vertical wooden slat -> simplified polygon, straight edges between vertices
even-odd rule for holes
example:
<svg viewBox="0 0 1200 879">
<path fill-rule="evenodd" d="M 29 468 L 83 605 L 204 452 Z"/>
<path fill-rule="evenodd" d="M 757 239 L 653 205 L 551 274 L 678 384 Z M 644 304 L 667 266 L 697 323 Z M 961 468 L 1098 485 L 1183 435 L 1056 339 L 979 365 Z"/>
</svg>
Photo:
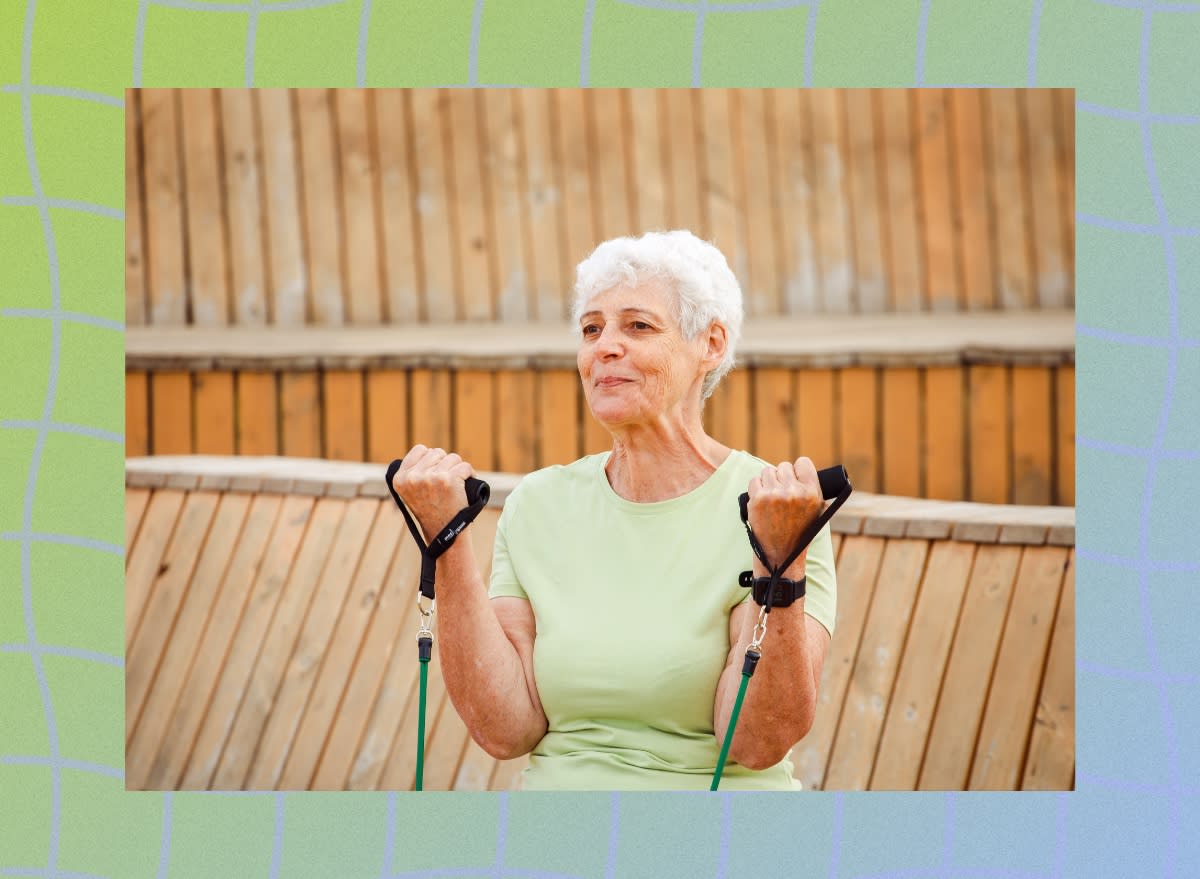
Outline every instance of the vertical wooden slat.
<svg viewBox="0 0 1200 879">
<path fill-rule="evenodd" d="M 502 321 L 523 321 L 536 314 L 529 283 L 530 255 L 525 246 L 527 236 L 524 226 L 526 213 L 523 209 L 526 193 L 523 177 L 523 150 L 519 112 L 514 90 L 487 90 L 480 106 L 483 112 L 485 178 L 489 195 L 486 201 L 490 211 L 488 219 L 492 244 L 496 317 Z"/>
<path fill-rule="evenodd" d="M 1056 496 L 1054 503 L 1060 505 L 1075 506 L 1075 369 L 1074 364 L 1055 368 L 1055 433 L 1054 440 L 1056 456 L 1055 469 Z"/>
<path fill-rule="evenodd" d="M 665 138 L 664 126 L 660 116 L 660 94 L 654 89 L 633 89 L 628 92 L 631 112 L 631 126 L 630 131 L 632 159 L 631 175 L 632 189 L 636 205 L 636 216 L 631 218 L 631 228 L 639 231 L 668 228 L 668 210 L 667 187 L 663 161 Z"/>
<path fill-rule="evenodd" d="M 471 89 L 454 89 L 447 92 L 449 114 L 453 185 L 453 214 L 455 218 L 457 257 L 460 269 L 461 300 L 463 304 L 463 317 L 468 320 L 490 320 L 496 317 L 495 287 L 489 260 L 496 243 L 489 234 L 487 218 L 487 197 L 482 176 L 480 150 L 483 134 L 478 112 L 479 92 Z"/>
<path fill-rule="evenodd" d="M 583 425 L 582 440 L 582 447 L 583 455 L 592 455 L 612 449 L 612 437 L 609 433 L 592 414 L 586 403 L 586 398 L 583 398 L 582 409 L 582 421 Z"/>
<path fill-rule="evenodd" d="M 930 367 L 924 370 L 924 379 L 921 468 L 924 479 L 924 496 L 932 499 L 951 500 L 965 500 L 968 460 L 966 456 L 963 388 L 965 367 L 950 366 L 946 367 Z"/>
<path fill-rule="evenodd" d="M 224 209 L 220 184 L 221 148 L 217 141 L 218 124 L 214 91 L 209 89 L 185 89 L 180 91 L 183 163 L 186 195 L 188 248 L 191 254 L 189 279 L 192 323 L 199 326 L 225 326 L 230 318 Z"/>
<path fill-rule="evenodd" d="M 340 89 L 333 92 L 334 117 L 337 130 L 341 208 L 345 231 L 345 276 L 347 296 L 346 317 L 348 324 L 377 325 L 382 317 L 382 295 L 379 272 L 380 255 L 377 246 L 378 220 L 375 201 L 380 186 L 374 160 L 373 103 L 365 89 Z"/>
<path fill-rule="evenodd" d="M 585 105 L 590 113 L 592 170 L 594 175 L 593 196 L 598 204 L 597 233 L 598 241 L 634 232 L 631 222 L 628 172 L 625 155 L 626 124 L 622 110 L 622 91 L 615 89 L 590 89 L 585 94 Z"/>
<path fill-rule="evenodd" d="M 879 142 L 884 170 L 884 199 L 887 221 L 884 225 L 884 237 L 888 261 L 890 310 L 902 312 L 921 311 L 924 307 L 924 288 L 914 175 L 908 96 L 904 90 L 889 90 L 881 94 L 881 117 L 883 128 Z"/>
<path fill-rule="evenodd" d="M 384 301 L 386 318 L 390 323 L 416 324 L 420 318 L 421 258 L 414 179 L 417 159 L 411 146 L 413 136 L 408 117 L 409 92 L 397 89 L 378 89 L 373 92 L 376 123 L 377 159 L 379 171 L 380 231 L 382 268 L 384 276 Z"/>
<path fill-rule="evenodd" d="M 143 177 L 145 161 L 141 137 L 142 113 L 141 109 L 143 89 L 125 89 L 126 110 L 124 119 L 125 175 L 125 320 L 126 326 L 140 326 L 146 323 L 147 300 L 146 253 L 145 231 L 143 219 L 146 208 L 143 192 Z"/>
<path fill-rule="evenodd" d="M 987 693 L 981 682 L 990 680 L 1021 555 L 1021 547 L 982 545 L 978 550 L 934 717 L 933 725 L 925 750 L 917 787 L 921 790 L 964 790 Z"/>
<path fill-rule="evenodd" d="M 776 147 L 772 160 L 772 197 L 776 202 L 780 239 L 780 270 L 783 280 L 783 312 L 790 315 L 814 313 L 818 306 L 817 273 L 813 209 L 812 134 L 808 121 L 809 94 L 799 90 L 772 90 L 770 94 Z"/>
<path fill-rule="evenodd" d="M 930 308 L 936 312 L 958 311 L 960 307 L 960 279 L 956 264 L 955 228 L 951 211 L 953 196 L 951 189 L 952 169 L 946 114 L 947 92 L 937 89 L 917 89 L 912 91 L 915 155 L 919 183 L 920 231 L 925 264 L 926 298 Z"/>
<path fill-rule="evenodd" d="M 741 369 L 733 371 L 725 377 L 705 405 L 709 421 L 709 432 L 716 439 L 732 448 L 750 450 L 752 443 L 751 379 L 748 370 Z"/>
<path fill-rule="evenodd" d="M 813 136 L 815 207 L 817 217 L 818 263 L 820 267 L 820 285 L 822 292 L 822 310 L 827 313 L 848 313 L 854 309 L 853 294 L 856 282 L 854 274 L 852 236 L 847 202 L 846 179 L 848 150 L 842 136 L 841 115 L 842 93 L 829 89 L 819 89 L 811 92 L 810 105 Z"/>
<path fill-rule="evenodd" d="M 740 199 L 735 149 L 732 137 L 733 125 L 730 89 L 707 89 L 700 92 L 699 100 L 702 111 L 704 176 L 701 196 L 704 200 L 710 240 L 725 256 L 732 270 L 745 290 L 748 276 L 748 255 L 741 239 L 738 206 Z M 748 294 L 744 305 L 747 315 L 760 314 L 761 301 Z"/>
<path fill-rule="evenodd" d="M 818 470 L 836 463 L 837 449 L 835 441 L 836 418 L 835 395 L 835 372 L 830 369 L 812 369 L 806 368 L 799 371 L 797 377 L 797 395 L 796 424 L 797 454 L 809 457 L 817 464 Z M 855 476 L 850 473 L 852 483 Z"/>
<path fill-rule="evenodd" d="M 526 473 L 536 468 L 537 434 L 540 426 L 536 420 L 537 407 L 536 394 L 536 376 L 531 370 L 503 370 L 496 374 L 496 418 L 494 422 L 497 433 L 497 466 L 503 472 Z"/>
<path fill-rule="evenodd" d="M 332 122 L 329 93 L 323 89 L 298 89 L 294 92 L 301 164 L 305 238 L 310 288 L 309 323 L 336 327 L 344 322 L 345 309 L 341 263 L 342 253 L 342 226 L 339 215 L 335 134 Z"/>
<path fill-rule="evenodd" d="M 518 114 L 521 121 L 525 160 L 524 169 L 525 188 L 524 201 L 525 230 L 527 237 L 525 249 L 530 261 L 528 269 L 530 306 L 530 318 L 542 320 L 558 320 L 568 316 L 564 300 L 569 287 L 568 264 L 575 265 L 562 252 L 562 218 L 564 211 L 564 195 L 557 181 L 552 124 L 552 106 L 555 94 L 549 90 L 521 89 L 517 91 Z"/>
<path fill-rule="evenodd" d="M 195 452 L 199 454 L 232 455 L 235 449 L 234 375 L 227 371 L 198 372 L 194 377 L 193 391 L 195 399 Z"/>
<path fill-rule="evenodd" d="M 969 790 L 1015 790 L 1019 785 L 1037 700 L 1067 558 L 1067 548 L 1044 546 L 1025 549 L 996 664 L 999 673 L 994 676 L 973 761 Z"/>
<path fill-rule="evenodd" d="M 127 458 L 149 455 L 150 424 L 148 379 L 146 373 L 142 371 L 126 372 L 125 381 L 125 454 Z"/>
<path fill-rule="evenodd" d="M 712 234 L 704 203 L 705 195 L 701 171 L 703 157 L 700 153 L 697 138 L 699 114 L 697 109 L 702 93 L 692 89 L 669 89 L 659 92 L 659 105 L 663 120 L 664 160 L 667 188 L 667 222 L 672 229 L 689 228 L 702 237 L 710 240 Z"/>
<path fill-rule="evenodd" d="M 411 134 L 412 150 L 416 160 L 415 201 L 420 234 L 419 247 L 424 268 L 421 319 L 433 322 L 454 321 L 460 314 L 454 255 L 451 224 L 452 196 L 449 181 L 449 148 L 443 136 L 449 128 L 448 93 L 432 89 L 417 89 L 410 92 L 412 125 Z"/>
<path fill-rule="evenodd" d="M 1068 559 L 1045 672 L 1040 687 L 1034 724 L 1020 786 L 1021 790 L 1064 790 L 1073 788 L 1075 756 L 1075 566 L 1073 550 Z"/>
<path fill-rule="evenodd" d="M 553 91 L 554 105 L 556 166 L 559 174 L 559 190 L 563 198 L 562 225 L 564 314 L 569 314 L 571 303 L 570 290 L 574 280 L 574 267 L 587 256 L 599 241 L 594 225 L 592 213 L 593 198 L 589 178 L 589 168 L 592 156 L 585 125 L 584 95 L 581 89 L 561 89 Z"/>
<path fill-rule="evenodd" d="M 495 450 L 497 425 L 509 419 L 521 418 L 523 413 L 507 412 L 497 404 L 493 372 L 483 370 L 459 370 L 453 375 L 454 391 L 454 436 L 447 450 L 456 452 L 477 470 L 496 470 Z"/>
<path fill-rule="evenodd" d="M 1044 366 L 1012 366 L 1012 439 L 1013 445 L 1012 502 L 1021 505 L 1043 505 L 1051 503 L 1054 491 L 1052 460 L 1054 442 L 1052 422 L 1054 415 L 1052 408 L 1052 368 Z"/>
<path fill-rule="evenodd" d="M 983 310 L 992 308 L 995 303 L 994 275 L 988 185 L 989 170 L 986 161 L 986 141 L 980 89 L 952 89 L 949 94 L 955 178 L 953 189 L 955 197 L 954 214 L 958 227 L 957 246 L 962 265 L 964 307 L 968 310 Z"/>
<path fill-rule="evenodd" d="M 840 461 L 846 468 L 856 489 L 872 492 L 880 490 L 878 427 L 877 411 L 878 399 L 875 369 L 866 367 L 847 367 L 838 371 L 838 407 L 837 417 L 840 441 Z"/>
<path fill-rule="evenodd" d="M 183 325 L 187 320 L 186 281 L 182 192 L 183 182 L 178 160 L 179 137 L 177 104 L 178 92 L 167 89 L 148 89 L 140 92 L 145 169 L 145 227 L 147 314 L 147 323 L 154 325 Z"/>
<path fill-rule="evenodd" d="M 887 310 L 888 287 L 881 227 L 886 219 L 879 184 L 880 176 L 875 147 L 880 134 L 875 125 L 875 111 L 879 96 L 876 92 L 864 89 L 850 89 L 843 93 L 846 119 L 849 189 L 853 220 L 856 291 L 858 311 L 862 313 L 877 313 Z"/>
<path fill-rule="evenodd" d="M 414 369 L 410 375 L 410 408 L 411 443 L 424 445 L 431 448 L 439 447 L 449 450 L 452 441 L 451 424 L 451 376 L 448 370 Z"/>
<path fill-rule="evenodd" d="M 784 368 L 757 368 L 753 374 L 754 416 L 753 453 L 771 465 L 787 461 L 793 461 L 800 453 L 796 452 L 792 428 L 795 421 L 795 409 L 792 377 L 791 370 Z"/>
<path fill-rule="evenodd" d="M 739 193 L 743 202 L 742 215 L 747 253 L 747 285 L 742 292 L 755 303 L 754 312 L 764 314 L 780 314 L 783 306 L 781 285 L 776 263 L 776 239 L 778 220 L 773 211 L 772 184 L 770 178 L 770 156 L 767 143 L 768 133 L 764 92 L 755 88 L 734 91 L 734 121 Z"/>
<path fill-rule="evenodd" d="M 365 459 L 365 422 L 363 376 L 360 370 L 327 370 L 322 375 L 322 401 L 323 443 L 324 457 L 337 460 L 361 461 Z"/>
<path fill-rule="evenodd" d="M 539 371 L 538 415 L 540 450 L 535 466 L 540 467 L 569 463 L 579 457 L 580 441 L 579 379 L 576 372 L 556 369 Z"/>
<path fill-rule="evenodd" d="M 409 448 L 408 401 L 408 384 L 406 371 L 398 369 L 369 369 L 366 375 L 366 390 L 367 460 L 374 462 L 388 462 L 402 456 Z"/>
<path fill-rule="evenodd" d="M 280 375 L 280 424 L 281 454 L 304 457 L 321 457 L 320 392 L 318 377 L 315 372 L 285 372 Z"/>
<path fill-rule="evenodd" d="M 270 288 L 268 292 L 268 310 L 275 326 L 303 326 L 307 320 L 306 289 L 308 285 L 307 270 L 308 263 L 303 242 L 303 216 L 300 203 L 298 179 L 299 162 L 291 93 L 283 89 L 256 89 L 254 93 L 259 113 L 266 224 L 266 253 Z"/>
<path fill-rule="evenodd" d="M 279 400 L 275 373 L 270 372 L 241 371 L 236 374 L 237 452 L 244 455 L 280 455 L 279 441 L 280 423 Z"/>
<path fill-rule="evenodd" d="M 1036 304 L 1030 261 L 1027 227 L 1029 220 L 1025 198 L 1022 128 L 1016 89 L 991 89 L 983 93 L 991 160 L 991 203 L 995 212 L 998 306 L 1005 309 L 1030 308 Z"/>
<path fill-rule="evenodd" d="M 1060 216 L 1054 96 L 1049 89 L 1026 89 L 1020 93 L 1025 105 L 1028 166 L 1026 177 L 1031 194 L 1030 206 L 1032 215 L 1033 270 L 1036 306 L 1043 308 L 1061 308 L 1070 305 L 1071 277 L 1068 273 L 1065 259 L 1067 246 L 1062 237 L 1064 225 Z"/>
<path fill-rule="evenodd" d="M 1062 240 L 1064 244 L 1064 267 L 1069 279 L 1074 279 L 1075 261 L 1075 102 L 1075 89 L 1052 89 L 1054 96 L 1056 143 L 1056 159 L 1055 164 L 1060 208 L 1059 213 L 1063 223 Z M 1071 305 L 1074 301 L 1074 292 L 1072 283 L 1069 300 Z"/>
<path fill-rule="evenodd" d="M 150 374 L 151 424 L 150 453 L 157 455 L 170 454 L 189 454 L 193 453 L 192 436 L 192 401 L 191 376 L 188 372 L 171 370 Z"/>
<path fill-rule="evenodd" d="M 922 495 L 921 462 L 921 399 L 919 370 L 914 367 L 895 367 L 882 370 L 882 431 L 883 475 L 882 490 L 885 494 L 912 497 L 918 497 Z"/>
<path fill-rule="evenodd" d="M 1009 416 L 1010 398 L 1007 367 L 997 365 L 973 365 L 968 367 L 969 395 L 970 500 L 987 503 L 1008 503 L 1011 484 L 1011 426 Z"/>
<path fill-rule="evenodd" d="M 260 198 L 260 159 L 252 96 L 249 90 L 224 89 L 219 91 L 224 152 L 224 179 L 229 227 L 229 253 L 231 273 L 231 304 L 234 324 L 259 327 L 269 322 L 263 254 L 263 213 Z"/>
</svg>

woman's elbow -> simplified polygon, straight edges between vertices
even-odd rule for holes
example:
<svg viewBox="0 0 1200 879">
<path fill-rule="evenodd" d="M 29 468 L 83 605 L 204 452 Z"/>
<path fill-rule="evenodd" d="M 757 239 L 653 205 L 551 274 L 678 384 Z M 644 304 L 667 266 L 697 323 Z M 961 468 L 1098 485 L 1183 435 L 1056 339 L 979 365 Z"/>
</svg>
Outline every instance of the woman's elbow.
<svg viewBox="0 0 1200 879">
<path fill-rule="evenodd" d="M 520 732 L 512 731 L 471 729 L 471 736 L 483 750 L 495 759 L 504 760 L 515 759 L 531 752 L 544 735 L 545 730 Z"/>
</svg>

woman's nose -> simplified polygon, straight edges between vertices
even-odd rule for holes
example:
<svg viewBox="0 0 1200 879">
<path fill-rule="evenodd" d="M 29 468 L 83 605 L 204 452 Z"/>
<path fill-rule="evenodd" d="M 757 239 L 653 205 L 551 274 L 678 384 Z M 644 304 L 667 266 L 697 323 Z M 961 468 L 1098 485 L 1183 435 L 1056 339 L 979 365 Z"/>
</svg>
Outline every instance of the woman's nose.
<svg viewBox="0 0 1200 879">
<path fill-rule="evenodd" d="M 621 340 L 618 331 L 610 325 L 603 327 L 601 332 L 595 343 L 597 355 L 607 359 L 620 354 L 622 350 Z"/>
</svg>

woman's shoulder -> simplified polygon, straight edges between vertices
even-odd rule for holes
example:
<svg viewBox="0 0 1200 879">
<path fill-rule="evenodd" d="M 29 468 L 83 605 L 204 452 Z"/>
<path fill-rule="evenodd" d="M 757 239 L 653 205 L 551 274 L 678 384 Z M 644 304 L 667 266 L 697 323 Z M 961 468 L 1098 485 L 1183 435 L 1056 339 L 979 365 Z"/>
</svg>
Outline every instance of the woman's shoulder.
<svg viewBox="0 0 1200 879">
<path fill-rule="evenodd" d="M 577 488 L 594 482 L 603 465 L 603 461 L 608 452 L 586 456 L 568 464 L 552 465 L 531 472 L 524 476 L 514 488 L 510 496 L 518 499 L 559 493 Z"/>
</svg>

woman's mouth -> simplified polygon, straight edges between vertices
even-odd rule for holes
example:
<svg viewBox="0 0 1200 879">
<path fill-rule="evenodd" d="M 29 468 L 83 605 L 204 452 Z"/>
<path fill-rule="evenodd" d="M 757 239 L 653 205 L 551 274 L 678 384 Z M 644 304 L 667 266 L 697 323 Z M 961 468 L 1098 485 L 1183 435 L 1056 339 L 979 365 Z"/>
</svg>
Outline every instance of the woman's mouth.
<svg viewBox="0 0 1200 879">
<path fill-rule="evenodd" d="M 629 379 L 614 377 L 605 377 L 597 380 L 595 384 L 597 387 L 606 388 L 615 386 L 620 384 L 627 383 Z"/>
</svg>

